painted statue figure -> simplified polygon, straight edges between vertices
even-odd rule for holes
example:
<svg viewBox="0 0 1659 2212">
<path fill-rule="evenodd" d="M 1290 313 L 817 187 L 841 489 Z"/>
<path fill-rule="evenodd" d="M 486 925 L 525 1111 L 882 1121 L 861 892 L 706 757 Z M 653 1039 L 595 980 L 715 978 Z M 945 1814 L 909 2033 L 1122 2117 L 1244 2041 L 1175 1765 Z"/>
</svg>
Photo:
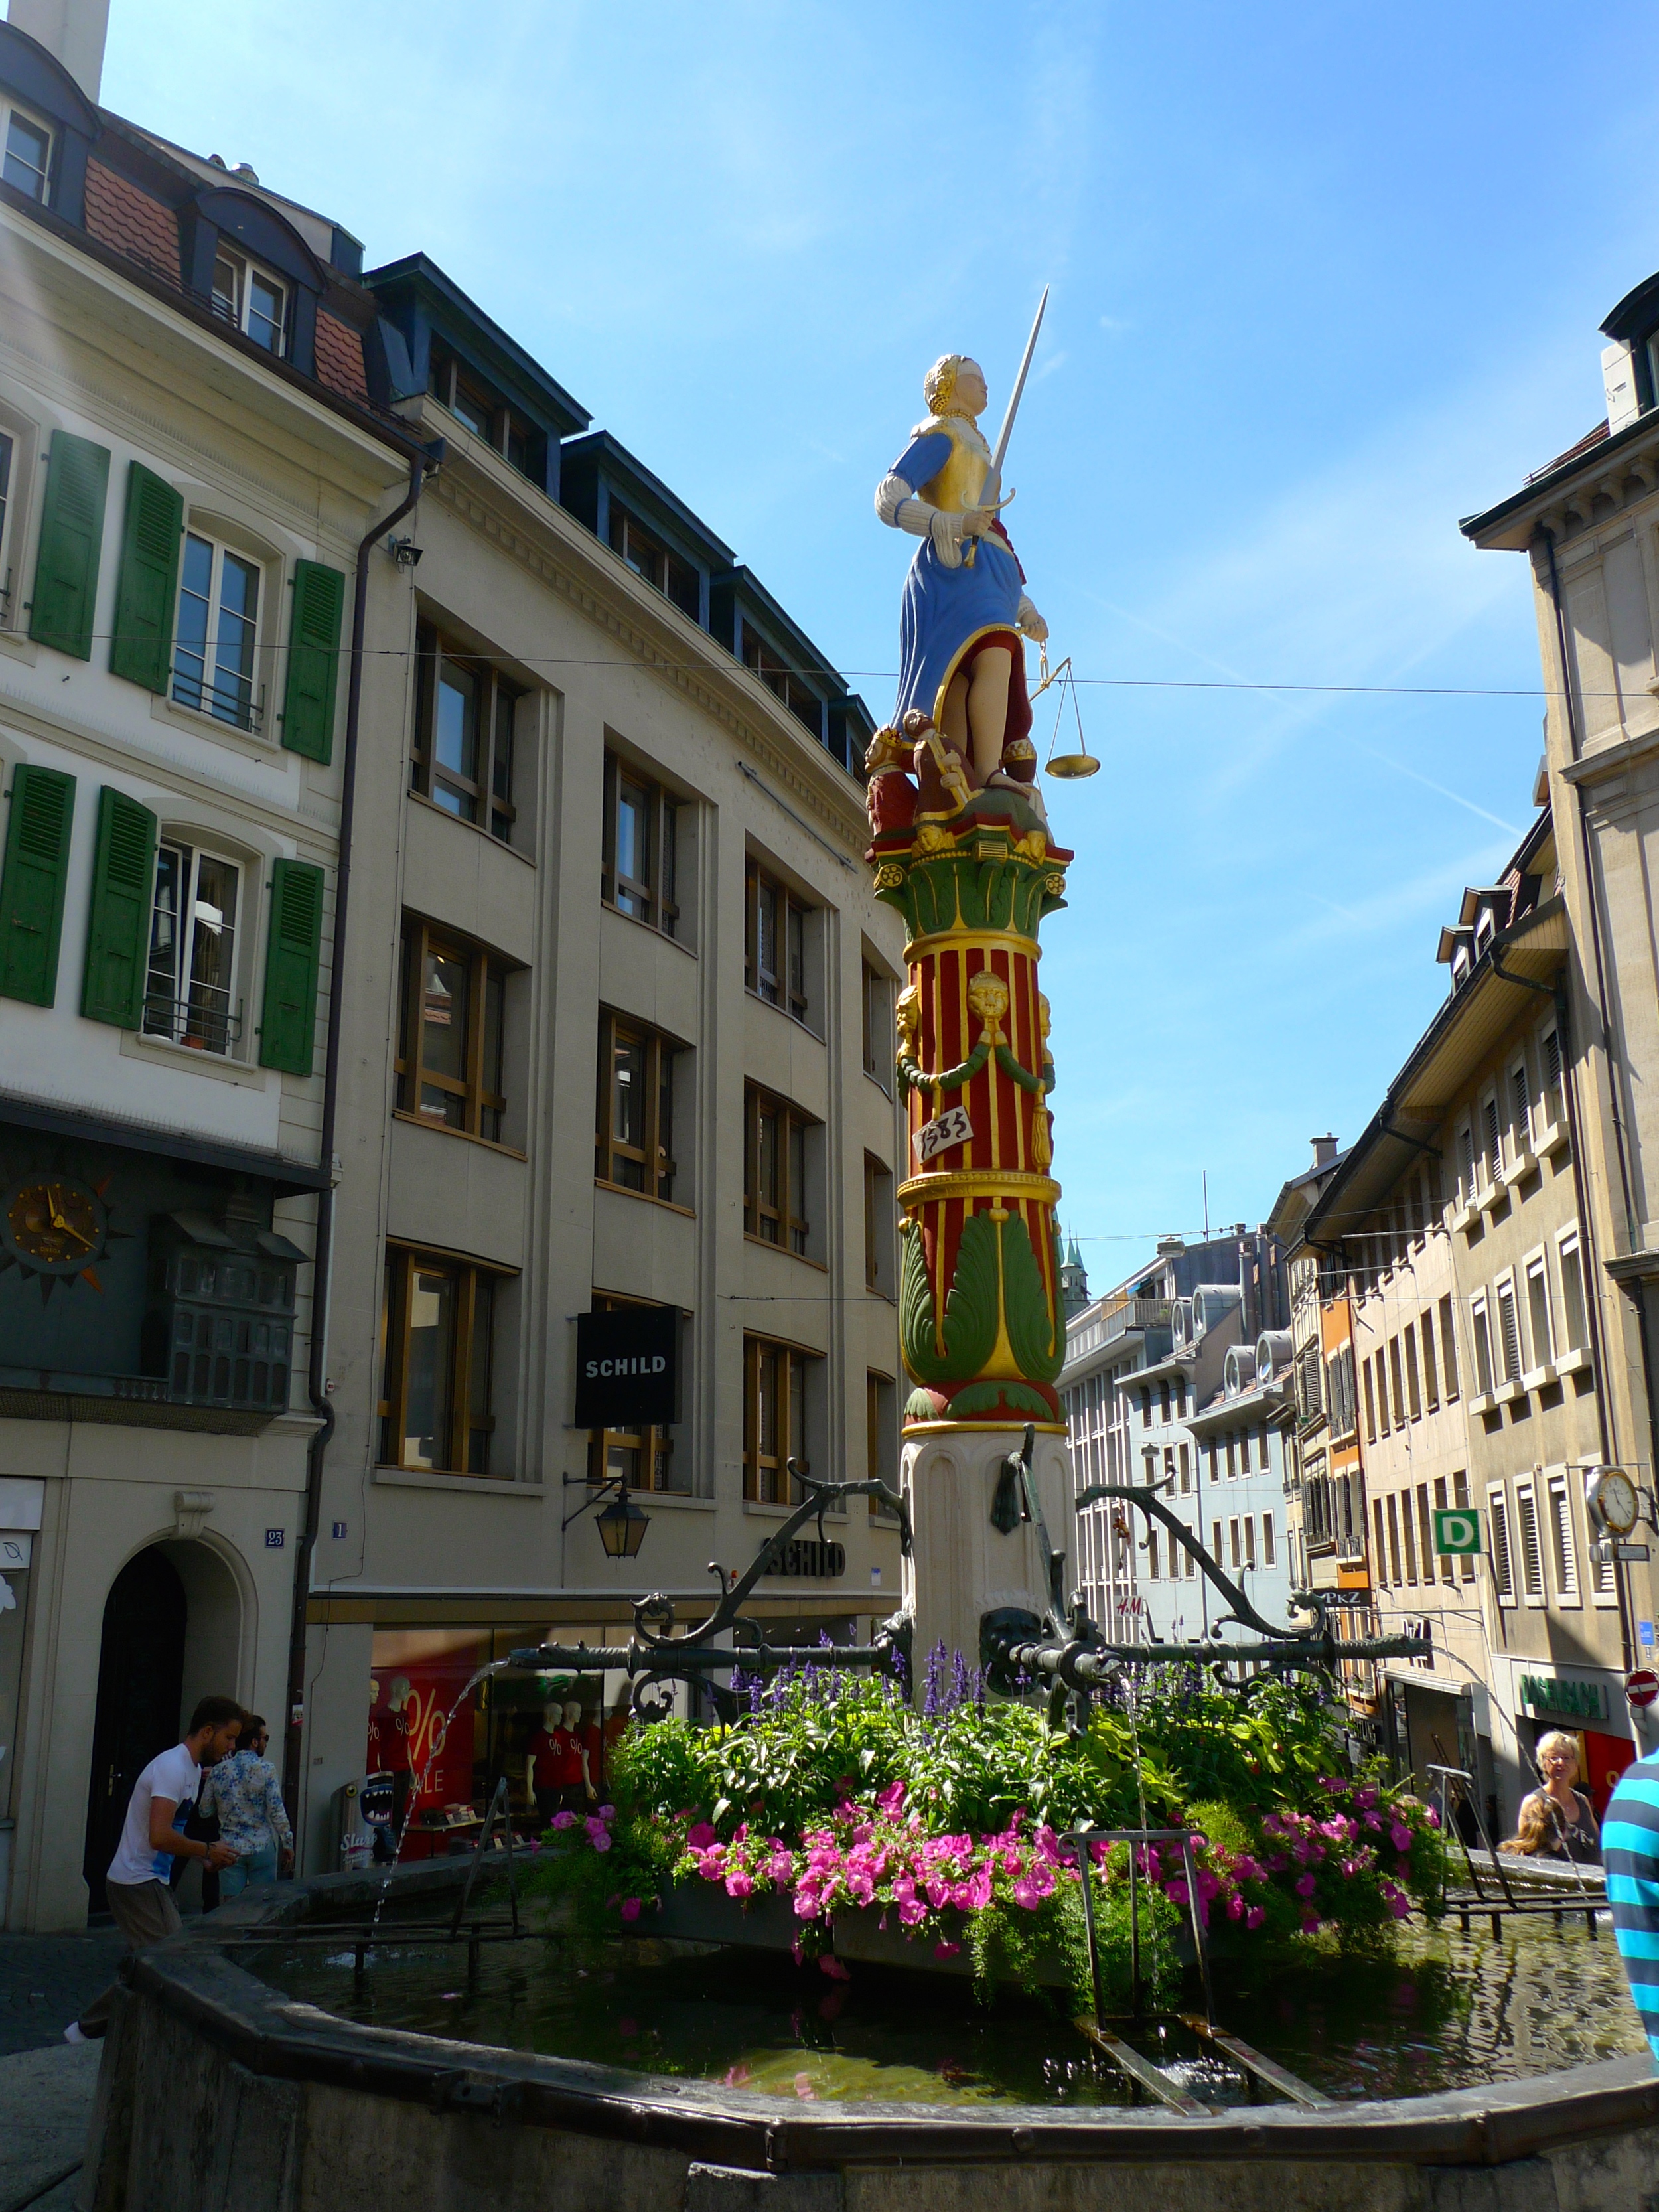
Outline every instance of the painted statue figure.
<svg viewBox="0 0 1659 2212">
<path fill-rule="evenodd" d="M 923 816 L 958 810 L 974 792 L 988 787 L 1016 791 L 1040 813 L 1021 638 L 1046 641 L 1048 627 L 1024 589 L 1024 577 L 995 503 L 981 506 L 993 457 L 977 422 L 988 402 L 987 385 L 979 364 L 966 356 L 947 354 L 927 372 L 923 388 L 929 415 L 877 489 L 875 505 L 882 522 L 921 539 L 904 585 L 901 623 L 901 672 L 893 721 L 872 770 L 915 764 Z"/>
</svg>

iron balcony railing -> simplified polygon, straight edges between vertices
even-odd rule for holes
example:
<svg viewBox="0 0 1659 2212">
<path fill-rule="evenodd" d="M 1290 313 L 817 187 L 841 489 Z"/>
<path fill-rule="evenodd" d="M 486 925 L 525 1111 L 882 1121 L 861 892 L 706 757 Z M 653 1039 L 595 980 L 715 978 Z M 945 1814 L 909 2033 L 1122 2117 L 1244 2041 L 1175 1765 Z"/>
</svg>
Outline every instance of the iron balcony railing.
<svg viewBox="0 0 1659 2212">
<path fill-rule="evenodd" d="M 198 986 L 188 998 L 176 1000 L 154 994 L 145 996 L 143 1033 L 222 1055 L 242 1036 L 242 1012 L 240 1002 L 234 1012 L 229 1008 L 228 994 Z"/>
<path fill-rule="evenodd" d="M 175 703 L 209 715 L 254 735 L 261 732 L 264 712 L 264 689 L 256 700 L 250 683 L 237 679 L 223 683 L 213 682 L 185 668 L 174 667 L 171 692 Z"/>
</svg>

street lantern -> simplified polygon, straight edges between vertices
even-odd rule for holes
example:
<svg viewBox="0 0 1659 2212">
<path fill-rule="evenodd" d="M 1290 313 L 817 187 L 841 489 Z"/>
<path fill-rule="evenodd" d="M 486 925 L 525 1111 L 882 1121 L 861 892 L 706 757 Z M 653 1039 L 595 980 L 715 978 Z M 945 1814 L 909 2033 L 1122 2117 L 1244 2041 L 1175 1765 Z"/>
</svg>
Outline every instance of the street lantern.
<svg viewBox="0 0 1659 2212">
<path fill-rule="evenodd" d="M 631 1559 L 638 1554 L 650 1517 L 633 1503 L 624 1483 L 617 1496 L 596 1516 L 597 1526 L 605 1553 L 613 1559 Z"/>
</svg>

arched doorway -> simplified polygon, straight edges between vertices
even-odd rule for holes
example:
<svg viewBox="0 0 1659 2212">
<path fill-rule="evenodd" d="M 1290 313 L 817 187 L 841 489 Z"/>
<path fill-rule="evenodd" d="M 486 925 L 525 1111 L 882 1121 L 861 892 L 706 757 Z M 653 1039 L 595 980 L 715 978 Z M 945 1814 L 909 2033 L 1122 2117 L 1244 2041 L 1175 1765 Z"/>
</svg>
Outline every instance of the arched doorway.
<svg viewBox="0 0 1659 2212">
<path fill-rule="evenodd" d="M 94 1913 L 106 1910 L 104 1875 L 118 1845 L 131 1790 L 145 1764 L 179 1738 L 188 1614 L 185 1587 L 178 1569 L 160 1547 L 149 1547 L 128 1561 L 111 1587 L 104 1610 L 83 1871 Z"/>
</svg>

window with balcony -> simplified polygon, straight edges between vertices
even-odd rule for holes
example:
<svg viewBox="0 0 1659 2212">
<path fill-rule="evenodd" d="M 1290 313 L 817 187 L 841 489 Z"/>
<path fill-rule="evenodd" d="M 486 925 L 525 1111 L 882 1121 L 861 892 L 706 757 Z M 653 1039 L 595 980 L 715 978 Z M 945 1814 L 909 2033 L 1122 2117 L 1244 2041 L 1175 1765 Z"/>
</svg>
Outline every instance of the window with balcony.
<svg viewBox="0 0 1659 2212">
<path fill-rule="evenodd" d="M 1368 1358 L 1363 1364 L 1362 1371 L 1365 1421 L 1365 1439 L 1368 1443 L 1375 1443 L 1377 1436 L 1374 1382 L 1371 1360 Z"/>
<path fill-rule="evenodd" d="M 787 1462 L 793 1457 L 804 1472 L 811 1472 L 808 1453 L 808 1371 L 817 1358 L 792 1346 L 757 1336 L 744 1336 L 744 1497 L 756 1502 L 786 1505 L 796 1502 Z"/>
<path fill-rule="evenodd" d="M 290 301 L 289 287 L 270 272 L 222 246 L 215 259 L 211 297 L 212 311 L 272 355 L 282 357 L 287 350 Z"/>
<path fill-rule="evenodd" d="M 673 1060 L 678 1048 L 672 1041 L 644 1025 L 604 1010 L 599 1021 L 599 1085 L 595 1176 L 599 1183 L 672 1202 L 676 1170 L 673 1154 Z"/>
<path fill-rule="evenodd" d="M 1262 1545 L 1262 1565 L 1270 1570 L 1275 1564 L 1275 1541 L 1273 1516 L 1270 1510 L 1261 1516 Z"/>
<path fill-rule="evenodd" d="M 805 1023 L 808 1015 L 807 918 L 810 909 L 796 896 L 752 860 L 747 866 L 745 881 L 745 986 L 751 993 Z"/>
<path fill-rule="evenodd" d="M 1411 1419 L 1416 1420 L 1421 1418 L 1422 1405 L 1416 1334 L 1412 1323 L 1407 1322 L 1402 1334 L 1403 1337 L 1408 1409 Z"/>
<path fill-rule="evenodd" d="M 744 1096 L 744 1227 L 746 1235 L 802 1256 L 807 1253 L 810 1226 L 807 1211 L 807 1116 L 756 1085 L 747 1085 Z"/>
<path fill-rule="evenodd" d="M 1431 1310 L 1425 1310 L 1419 1316 L 1419 1328 L 1422 1347 L 1423 1381 L 1427 1409 L 1431 1414 L 1438 1409 L 1439 1392 L 1433 1316 Z"/>
<path fill-rule="evenodd" d="M 517 766 L 516 719 L 521 692 L 501 677 L 488 662 L 449 642 L 434 627 L 422 623 L 417 629 L 417 679 L 416 726 L 411 753 L 410 788 L 447 812 L 478 827 L 508 846 L 520 843 L 515 791 Z"/>
<path fill-rule="evenodd" d="M 609 750 L 605 758 L 602 897 L 605 904 L 675 939 L 679 933 L 679 911 L 676 894 L 679 801 Z"/>
<path fill-rule="evenodd" d="M 611 547 L 629 567 L 695 622 L 701 620 L 701 579 L 697 570 L 670 550 L 665 544 L 613 499 L 610 503 L 610 533 Z"/>
<path fill-rule="evenodd" d="M 3 123 L 3 157 L 0 161 L 0 171 L 5 183 L 43 206 L 48 200 L 53 138 L 50 127 L 10 101 L 0 92 L 0 123 Z"/>
<path fill-rule="evenodd" d="M 430 1124 L 500 1143 L 504 1110 L 504 1015 L 507 970 L 485 950 L 413 917 L 406 917 L 404 928 L 399 1044 L 396 1065 L 398 1109 Z"/>
<path fill-rule="evenodd" d="M 488 1475 L 497 1471 L 491 1460 L 495 1422 L 493 1407 L 495 1306 L 501 1275 L 445 1255 L 392 1245 L 386 1254 L 382 1321 L 380 1458 L 382 1464 L 422 1471 Z"/>
<path fill-rule="evenodd" d="M 1373 1516 L 1374 1553 L 1373 1571 L 1377 1581 L 1387 1587 L 1390 1580 L 1385 1537 L 1384 1508 L 1381 1498 L 1373 1498 Z"/>
<path fill-rule="evenodd" d="M 1496 1188 L 1501 1177 L 1504 1166 L 1498 1104 L 1495 1091 L 1487 1094 L 1480 1105 L 1483 1148 L 1480 1164 L 1483 1186 L 1489 1191 Z"/>
<path fill-rule="evenodd" d="M 240 1038 L 242 1010 L 236 991 L 236 950 L 242 870 L 233 860 L 166 838 L 157 847 L 142 1033 L 227 1057 Z"/>
<path fill-rule="evenodd" d="M 256 659 L 260 616 L 262 568 L 258 562 L 194 531 L 186 532 L 181 556 L 171 694 L 175 702 L 248 732 L 258 731 L 263 720 L 263 686 L 256 692 Z"/>
<path fill-rule="evenodd" d="M 589 1434 L 586 1474 L 590 1482 L 622 1480 L 629 1489 L 678 1494 L 690 1493 L 690 1466 L 676 1462 L 671 1428 L 664 1425 L 650 1425 L 629 1430 L 592 1431 Z M 629 1310 L 653 1303 L 594 1291 L 591 1310 L 596 1312 Z"/>
</svg>

